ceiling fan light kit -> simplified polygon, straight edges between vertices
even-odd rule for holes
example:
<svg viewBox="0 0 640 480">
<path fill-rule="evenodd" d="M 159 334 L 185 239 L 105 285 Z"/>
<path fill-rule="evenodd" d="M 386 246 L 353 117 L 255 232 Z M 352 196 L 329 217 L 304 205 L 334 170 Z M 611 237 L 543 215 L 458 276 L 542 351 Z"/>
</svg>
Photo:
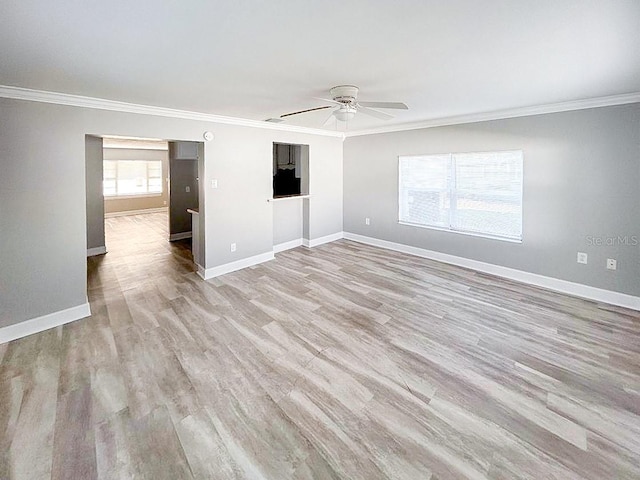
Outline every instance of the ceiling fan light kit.
<svg viewBox="0 0 640 480">
<path fill-rule="evenodd" d="M 337 120 L 345 122 L 350 120 L 354 118 L 357 111 L 355 107 L 353 107 L 346 105 L 332 112 L 333 115 Z"/>
<path fill-rule="evenodd" d="M 357 98 L 359 91 L 359 87 L 352 85 L 341 85 L 332 87 L 329 91 L 331 99 L 317 98 L 333 105 L 317 107 L 284 114 L 280 116 L 280 119 L 296 115 L 329 108 L 335 108 L 325 123 L 325 126 L 331 118 L 335 117 L 337 121 L 347 122 L 353 119 L 358 112 L 380 119 L 385 120 L 393 118 L 393 116 L 389 114 L 375 110 L 372 108 L 395 109 L 409 109 L 404 103 L 398 102 L 358 102 Z M 276 122 L 276 119 L 270 119 L 266 121 Z"/>
</svg>

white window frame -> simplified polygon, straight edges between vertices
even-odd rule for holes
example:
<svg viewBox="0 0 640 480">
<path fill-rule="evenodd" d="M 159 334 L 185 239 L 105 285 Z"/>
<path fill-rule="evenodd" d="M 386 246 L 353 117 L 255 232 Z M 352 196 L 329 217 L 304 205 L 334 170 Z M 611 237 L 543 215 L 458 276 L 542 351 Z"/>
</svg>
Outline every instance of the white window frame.
<svg viewBox="0 0 640 480">
<path fill-rule="evenodd" d="M 398 202 L 398 223 L 402 225 L 460 234 L 515 243 L 522 243 L 524 224 L 524 214 L 523 210 L 524 196 L 524 154 L 523 150 L 500 150 L 498 151 L 470 152 L 460 152 L 440 154 L 408 155 L 400 155 L 398 158 L 398 180 L 397 184 L 398 188 L 397 196 Z M 456 216 L 456 211 L 457 189 L 455 185 L 456 173 L 456 163 L 453 159 L 455 155 L 480 154 L 510 153 L 513 152 L 519 152 L 521 157 L 522 165 L 522 175 L 519 194 L 521 199 L 520 204 L 521 231 L 519 237 L 506 236 L 460 229 L 452 226 L 454 223 L 451 219 Z M 448 183 L 448 187 L 450 206 L 449 226 L 445 227 L 438 225 L 433 225 L 403 221 L 401 218 L 402 172 L 402 158 L 422 157 L 436 156 L 448 156 L 451 163 L 451 173 L 453 180 Z"/>
<path fill-rule="evenodd" d="M 135 159 L 105 159 L 104 162 L 115 162 L 116 168 L 115 184 L 116 190 L 116 194 L 106 194 L 104 191 L 104 173 L 103 176 L 103 196 L 108 199 L 126 199 L 148 197 L 158 197 L 164 195 L 163 166 L 161 160 Z M 138 161 L 145 162 L 146 166 L 146 178 L 147 192 L 133 193 L 119 194 L 117 190 L 118 188 L 118 167 L 120 161 L 134 162 Z M 160 177 L 150 177 L 152 178 L 160 178 L 160 192 L 149 192 L 149 171 L 150 169 L 149 162 L 160 162 Z"/>
</svg>

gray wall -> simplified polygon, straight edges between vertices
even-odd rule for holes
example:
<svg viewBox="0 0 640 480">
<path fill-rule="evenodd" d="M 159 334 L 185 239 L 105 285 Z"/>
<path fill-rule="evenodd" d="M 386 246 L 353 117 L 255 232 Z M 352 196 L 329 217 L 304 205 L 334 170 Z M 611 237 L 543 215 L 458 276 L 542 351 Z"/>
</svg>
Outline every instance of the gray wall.
<svg viewBox="0 0 640 480">
<path fill-rule="evenodd" d="M 106 148 L 103 155 L 105 160 L 158 160 L 162 161 L 163 193 L 158 195 L 133 196 L 122 198 L 104 197 L 104 208 L 106 213 L 111 213 L 167 207 L 168 205 L 168 186 L 165 180 L 168 176 L 168 150 L 139 149 Z"/>
<path fill-rule="evenodd" d="M 276 245 L 290 241 L 302 239 L 303 235 L 303 198 L 297 198 L 295 199 L 277 200 L 273 202 L 273 244 Z"/>
<path fill-rule="evenodd" d="M 110 135 L 192 141 L 201 141 L 203 132 L 210 129 L 216 138 L 204 144 L 203 166 L 204 186 L 200 210 L 204 212 L 202 235 L 206 235 L 204 267 L 208 268 L 271 251 L 273 244 L 273 223 L 271 198 L 272 182 L 272 143 L 278 142 L 310 145 L 311 190 L 314 195 L 310 204 L 309 232 L 312 239 L 342 231 L 342 142 L 340 138 L 147 115 L 125 113 L 0 98 L 0 310 L 0 327 L 81 305 L 86 302 L 86 244 L 85 135 Z M 237 252 L 230 253 L 230 242 L 237 242 Z M 213 178 L 218 180 L 218 189 L 209 188 Z"/>
<path fill-rule="evenodd" d="M 51 105 L 0 100 L 0 209 L 0 327 L 49 313 L 80 305 L 86 302 L 86 272 L 85 133 L 91 133 L 81 128 L 71 128 L 65 114 L 71 110 L 64 107 L 52 107 L 62 115 L 51 118 Z"/>
<path fill-rule="evenodd" d="M 235 261 L 247 257 L 271 251 L 273 246 L 273 202 L 267 202 L 272 196 L 272 162 L 273 142 L 309 145 L 309 173 L 311 198 L 308 205 L 309 236 L 311 240 L 342 231 L 343 188 L 342 175 L 342 139 L 334 137 L 318 136 L 299 133 L 218 125 L 215 130 L 216 140 L 205 143 L 206 162 L 205 187 L 209 193 L 206 197 L 206 256 L 207 268 Z M 209 187 L 210 179 L 218 179 L 218 188 L 214 190 Z M 230 243 L 237 243 L 237 252 L 230 253 Z M 261 232 L 269 232 L 268 238 Z"/>
<path fill-rule="evenodd" d="M 640 236 L 640 104 L 627 105 L 469 124 L 347 138 L 344 145 L 344 227 L 345 231 L 494 264 L 632 295 L 640 295 L 640 245 L 594 245 L 591 236 L 606 239 L 621 236 Z M 499 150 L 522 149 L 524 153 L 523 243 L 517 244 L 398 224 L 398 155 Z M 613 272 L 605 269 L 606 258 L 617 258 L 619 268 Z M 575 263 L 578 250 L 589 254 L 589 263 L 585 265 Z M 371 217 L 371 226 L 365 226 L 365 217 Z"/>
<path fill-rule="evenodd" d="M 105 246 L 105 236 L 104 219 L 105 207 L 103 199 L 103 143 L 102 138 L 87 135 L 85 138 L 85 147 L 86 169 L 85 173 L 86 189 L 87 193 L 86 197 L 87 249 L 96 248 Z"/>
<path fill-rule="evenodd" d="M 176 234 L 180 233 L 191 232 L 192 228 L 192 218 L 186 209 L 193 209 L 198 210 L 199 206 L 198 187 L 198 159 L 176 159 L 176 150 L 174 142 L 171 142 L 169 146 L 170 182 L 170 187 L 169 224 L 170 234 Z M 186 187 L 189 187 L 190 192 L 186 192 Z"/>
</svg>

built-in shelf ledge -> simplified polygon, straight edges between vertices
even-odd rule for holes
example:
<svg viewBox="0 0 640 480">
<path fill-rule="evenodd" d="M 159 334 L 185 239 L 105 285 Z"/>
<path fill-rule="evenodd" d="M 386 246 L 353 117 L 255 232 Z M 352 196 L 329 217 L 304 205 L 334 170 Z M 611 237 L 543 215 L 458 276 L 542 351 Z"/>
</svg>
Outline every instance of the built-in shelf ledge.
<svg viewBox="0 0 640 480">
<path fill-rule="evenodd" d="M 267 199 L 267 202 L 272 202 L 289 200 L 296 199 L 310 198 L 312 196 L 308 194 L 306 195 L 295 195 L 280 197 L 275 198 Z"/>
</svg>

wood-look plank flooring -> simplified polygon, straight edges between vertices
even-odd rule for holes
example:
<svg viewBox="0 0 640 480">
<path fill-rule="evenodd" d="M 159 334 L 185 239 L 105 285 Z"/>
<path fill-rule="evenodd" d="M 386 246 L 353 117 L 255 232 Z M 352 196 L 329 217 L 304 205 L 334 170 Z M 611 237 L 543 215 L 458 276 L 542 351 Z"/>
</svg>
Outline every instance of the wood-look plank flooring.
<svg viewBox="0 0 640 480">
<path fill-rule="evenodd" d="M 0 346 L 0 479 L 431 479 L 640 479 L 640 312 L 597 304 L 423 259 L 342 240 L 312 249 L 298 248 L 276 255 L 276 260 L 206 282 L 195 275 L 187 242 L 168 243 L 163 213 L 108 219 L 108 254 L 89 261 L 90 318 Z"/>
</svg>

